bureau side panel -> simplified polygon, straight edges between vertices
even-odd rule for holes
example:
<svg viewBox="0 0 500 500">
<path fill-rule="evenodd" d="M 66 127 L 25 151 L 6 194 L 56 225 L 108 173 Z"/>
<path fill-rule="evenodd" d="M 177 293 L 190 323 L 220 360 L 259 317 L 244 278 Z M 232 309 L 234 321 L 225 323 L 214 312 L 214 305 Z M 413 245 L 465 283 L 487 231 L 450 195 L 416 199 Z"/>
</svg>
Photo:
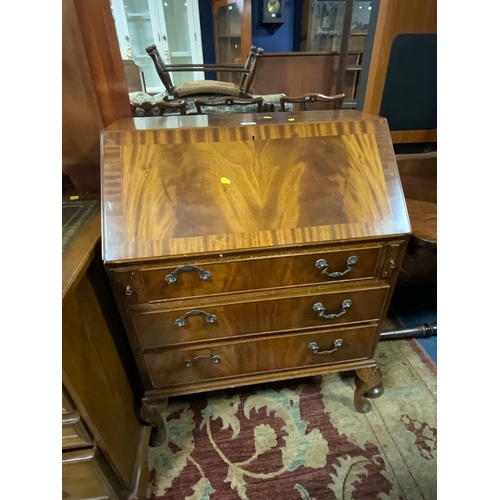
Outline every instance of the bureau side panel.
<svg viewBox="0 0 500 500">
<path fill-rule="evenodd" d="M 112 337 L 89 278 L 85 274 L 75 292 L 64 305 L 62 316 L 62 368 L 64 385 L 117 476 L 120 480 L 124 488 L 129 488 L 133 479 L 134 465 L 140 436 L 141 426 L 134 413 L 133 393 L 113 342 Z"/>
</svg>

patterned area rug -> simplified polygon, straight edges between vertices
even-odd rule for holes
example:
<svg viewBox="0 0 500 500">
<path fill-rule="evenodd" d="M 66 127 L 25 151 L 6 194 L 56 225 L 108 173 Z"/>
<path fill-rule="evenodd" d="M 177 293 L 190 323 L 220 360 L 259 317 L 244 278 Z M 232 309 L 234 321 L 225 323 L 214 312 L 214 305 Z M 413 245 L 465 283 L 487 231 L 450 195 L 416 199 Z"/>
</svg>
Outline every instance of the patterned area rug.
<svg viewBox="0 0 500 500">
<path fill-rule="evenodd" d="M 372 411 L 366 415 L 356 412 L 353 405 L 354 374 L 336 374 L 171 399 L 167 410 L 163 415 L 166 421 L 168 436 L 166 444 L 150 450 L 150 470 L 148 499 L 188 500 L 303 500 L 340 499 L 345 500 L 436 499 L 436 441 L 436 367 L 415 340 L 393 340 L 379 343 L 376 357 L 384 374 L 385 395 L 373 401 Z"/>
</svg>

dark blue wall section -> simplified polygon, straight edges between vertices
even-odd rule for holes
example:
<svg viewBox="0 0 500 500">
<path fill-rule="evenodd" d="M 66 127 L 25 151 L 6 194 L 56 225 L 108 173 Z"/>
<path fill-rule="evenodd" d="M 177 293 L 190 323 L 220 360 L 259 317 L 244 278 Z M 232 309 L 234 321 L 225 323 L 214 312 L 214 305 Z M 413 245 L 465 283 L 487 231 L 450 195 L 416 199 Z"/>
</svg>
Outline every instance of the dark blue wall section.
<svg viewBox="0 0 500 500">
<path fill-rule="evenodd" d="M 209 64 L 215 64 L 215 55 L 214 42 L 212 18 L 212 11 L 211 0 L 199 0 L 199 6 L 200 20 L 202 39 L 202 44 L 204 63 Z M 205 73 L 205 78 L 209 80 L 215 80 L 215 72 Z"/>
<path fill-rule="evenodd" d="M 292 37 L 293 52 L 300 52 L 300 46 L 301 38 L 300 40 L 301 32 L 301 26 L 302 12 L 303 0 L 295 0 L 292 2 L 293 4 L 294 11 L 293 16 L 293 39 Z"/>
<path fill-rule="evenodd" d="M 262 47 L 265 52 L 292 52 L 294 49 L 294 3 L 301 3 L 301 0 L 298 2 L 294 2 L 294 0 L 284 0 L 284 23 L 278 27 L 274 33 L 269 33 L 261 24 L 263 4 L 263 0 L 252 0 L 252 44 L 258 47 Z"/>
<path fill-rule="evenodd" d="M 274 33 L 269 33 L 261 24 L 263 4 L 263 0 L 252 0 L 252 44 L 258 47 L 262 47 L 265 52 L 288 52 L 299 51 L 300 41 L 300 25 L 302 5 L 302 0 L 284 0 L 284 18 L 285 22 L 277 28 Z M 202 36 L 202 42 L 204 62 L 208 64 L 215 63 L 215 54 L 213 30 L 211 0 L 198 0 L 199 4 L 200 20 Z M 215 79 L 215 73 L 206 73 L 206 79 Z"/>
</svg>

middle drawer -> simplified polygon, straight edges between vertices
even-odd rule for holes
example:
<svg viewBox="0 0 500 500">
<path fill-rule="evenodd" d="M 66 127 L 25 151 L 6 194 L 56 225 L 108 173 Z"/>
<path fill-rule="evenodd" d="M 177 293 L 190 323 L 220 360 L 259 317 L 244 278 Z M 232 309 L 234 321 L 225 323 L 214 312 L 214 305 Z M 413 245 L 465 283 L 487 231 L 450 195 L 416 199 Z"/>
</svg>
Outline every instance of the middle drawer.
<svg viewBox="0 0 500 500">
<path fill-rule="evenodd" d="M 378 321 L 390 286 L 381 286 L 374 288 L 336 291 L 327 293 L 323 291 L 308 294 L 304 296 L 267 299 L 247 302 L 241 301 L 223 305 L 208 306 L 198 309 L 178 309 L 162 312 L 140 313 L 131 315 L 141 347 L 154 347 L 187 343 L 256 334 L 334 326 L 367 321 Z"/>
</svg>

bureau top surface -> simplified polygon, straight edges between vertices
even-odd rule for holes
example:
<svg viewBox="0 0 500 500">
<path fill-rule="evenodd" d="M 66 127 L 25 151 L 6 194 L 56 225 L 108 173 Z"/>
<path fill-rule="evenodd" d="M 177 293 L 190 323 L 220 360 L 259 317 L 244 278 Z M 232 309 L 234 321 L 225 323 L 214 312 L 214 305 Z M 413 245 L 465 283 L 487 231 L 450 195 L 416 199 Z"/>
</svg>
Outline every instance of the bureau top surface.
<svg viewBox="0 0 500 500">
<path fill-rule="evenodd" d="M 101 159 L 103 228 L 103 257 L 106 262 L 141 261 L 166 257 L 346 241 L 409 234 L 410 226 L 388 127 L 385 119 L 355 111 L 348 110 L 263 114 L 179 116 L 119 120 L 101 132 Z"/>
</svg>

